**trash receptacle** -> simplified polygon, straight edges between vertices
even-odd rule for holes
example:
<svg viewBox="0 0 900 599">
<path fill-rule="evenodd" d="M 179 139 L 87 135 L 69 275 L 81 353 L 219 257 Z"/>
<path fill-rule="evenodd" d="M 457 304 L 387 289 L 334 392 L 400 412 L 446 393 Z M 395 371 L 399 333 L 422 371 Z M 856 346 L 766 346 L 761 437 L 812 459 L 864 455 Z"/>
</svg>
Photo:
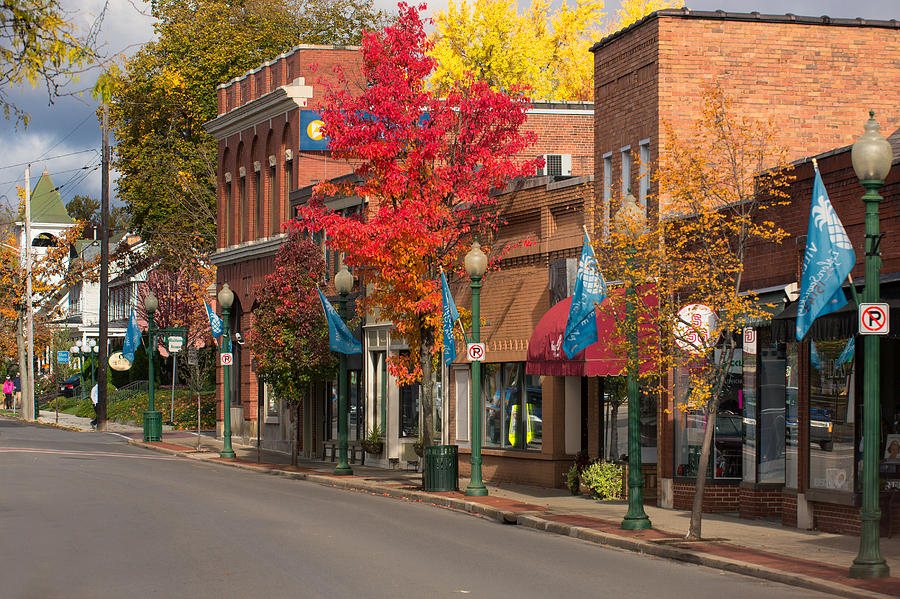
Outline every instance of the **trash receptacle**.
<svg viewBox="0 0 900 599">
<path fill-rule="evenodd" d="M 158 411 L 145 411 L 143 414 L 143 438 L 145 442 L 154 442 L 161 441 L 162 423 L 162 412 Z"/>
<path fill-rule="evenodd" d="M 458 491 L 458 445 L 436 445 L 424 447 L 423 490 L 428 491 Z"/>
</svg>

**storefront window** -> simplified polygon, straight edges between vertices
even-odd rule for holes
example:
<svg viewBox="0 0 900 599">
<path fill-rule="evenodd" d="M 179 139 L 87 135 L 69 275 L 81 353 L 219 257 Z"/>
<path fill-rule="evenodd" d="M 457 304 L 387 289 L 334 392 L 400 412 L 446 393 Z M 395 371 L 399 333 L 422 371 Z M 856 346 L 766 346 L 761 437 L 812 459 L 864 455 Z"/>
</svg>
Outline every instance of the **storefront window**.
<svg viewBox="0 0 900 599">
<path fill-rule="evenodd" d="M 542 393 L 540 377 L 524 374 L 524 363 L 507 363 L 505 364 L 484 364 L 483 397 L 484 406 L 484 446 L 491 447 L 530 449 L 540 449 L 542 445 Z"/>
<path fill-rule="evenodd" d="M 743 372 L 743 388 L 741 393 L 743 432 L 742 466 L 743 480 L 750 483 L 756 483 L 757 443 L 758 434 L 757 419 L 758 395 L 757 391 L 758 383 L 758 337 L 755 337 L 756 341 L 755 347 L 746 343 L 742 368 Z M 759 331 L 752 329 L 751 335 L 757 336 Z"/>
<path fill-rule="evenodd" d="M 603 389 L 604 423 L 604 434 L 606 442 L 606 456 L 610 459 L 618 459 L 628 453 L 628 442 L 627 431 L 628 413 L 626 377 L 622 376 L 609 376 L 604 379 Z"/>
<path fill-rule="evenodd" d="M 740 352 L 734 356 L 733 364 L 722 393 L 715 425 L 713 441 L 714 449 L 708 469 L 708 476 L 715 479 L 727 479 L 742 478 L 742 437 L 740 403 L 742 384 Z M 686 400 L 690 393 L 690 376 L 687 367 L 678 370 L 676 378 L 676 390 L 678 399 L 674 411 L 676 475 L 694 477 L 697 473 L 707 419 L 706 414 L 700 410 L 685 410 Z"/>
<path fill-rule="evenodd" d="M 855 423 L 854 380 L 853 359 L 842 359 L 849 340 L 844 339 L 810 342 L 809 469 L 809 488 L 843 491 L 851 492 L 854 488 Z"/>
<path fill-rule="evenodd" d="M 419 434 L 419 385 L 404 385 L 399 388 L 400 412 L 400 437 L 408 437 L 417 438 Z"/>
<path fill-rule="evenodd" d="M 799 377 L 798 344 L 794 342 L 786 343 L 786 353 L 785 380 L 786 384 L 785 415 L 786 426 L 785 435 L 785 487 L 792 489 L 798 489 L 798 451 L 799 447 L 798 428 L 798 385 Z"/>
<path fill-rule="evenodd" d="M 358 440 L 364 436 L 365 432 L 365 406 L 361 386 L 361 371 L 357 370 L 350 370 L 348 374 L 349 430 L 349 439 L 354 440 Z"/>
<path fill-rule="evenodd" d="M 786 399 L 785 378 L 785 352 L 783 344 L 771 343 L 768 331 L 764 329 L 761 333 L 758 347 L 760 368 L 759 381 L 759 409 L 758 416 L 759 428 L 758 435 L 759 450 L 758 483 L 783 483 L 785 475 L 785 403 Z"/>
<path fill-rule="evenodd" d="M 326 424 L 328 433 L 327 438 L 330 440 L 336 440 L 338 436 L 337 426 L 338 422 L 338 389 L 337 380 L 328 383 L 326 396 L 328 399 L 326 409 Z"/>
</svg>

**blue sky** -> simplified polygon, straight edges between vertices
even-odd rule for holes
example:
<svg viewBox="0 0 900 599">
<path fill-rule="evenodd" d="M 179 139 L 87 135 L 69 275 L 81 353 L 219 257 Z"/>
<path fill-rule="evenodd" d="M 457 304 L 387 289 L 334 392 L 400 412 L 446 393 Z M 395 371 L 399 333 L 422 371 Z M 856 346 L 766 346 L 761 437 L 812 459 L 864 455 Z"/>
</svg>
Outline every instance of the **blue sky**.
<svg viewBox="0 0 900 599">
<path fill-rule="evenodd" d="M 68 89 L 75 95 L 60 98 L 49 106 L 46 92 L 29 88 L 10 91 L 14 102 L 32 113 L 32 123 L 27 129 L 16 129 L 13 122 L 0 120 L 0 201 L 15 200 L 15 183 L 24 183 L 24 163 L 32 163 L 32 182 L 46 169 L 52 176 L 66 202 L 76 194 L 89 195 L 99 199 L 100 185 L 100 130 L 95 114 L 97 104 L 88 93 L 97 74 L 88 72 Z M 895 0 L 862 0 L 850 3 L 845 0 L 698 0 L 686 2 L 694 10 L 725 10 L 731 12 L 747 12 L 756 11 L 766 14 L 783 14 L 788 12 L 800 15 L 879 19 L 900 19 L 900 4 Z M 103 21 L 100 35 L 106 54 L 111 56 L 129 54 L 153 37 L 152 19 L 147 15 L 148 5 L 140 0 L 108 0 L 108 13 Z M 107 0 L 62 0 L 62 5 L 68 7 L 70 20 L 85 30 L 91 26 Z M 393 0 L 376 0 L 376 7 L 392 11 L 397 6 Z M 607 12 L 614 15 L 620 0 L 608 0 Z M 446 7 L 446 0 L 428 3 L 433 11 Z M 115 203 L 115 171 L 112 175 L 111 199 Z M 520 0 L 520 4 L 528 4 L 529 0 Z"/>
</svg>

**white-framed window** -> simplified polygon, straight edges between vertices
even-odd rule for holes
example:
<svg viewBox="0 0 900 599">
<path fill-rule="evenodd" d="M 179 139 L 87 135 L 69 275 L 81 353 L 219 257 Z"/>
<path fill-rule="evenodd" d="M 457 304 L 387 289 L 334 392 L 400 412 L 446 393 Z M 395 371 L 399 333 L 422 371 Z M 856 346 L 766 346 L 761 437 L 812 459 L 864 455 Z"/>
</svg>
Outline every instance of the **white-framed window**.
<svg viewBox="0 0 900 599">
<path fill-rule="evenodd" d="M 641 205 L 646 211 L 650 180 L 649 172 L 650 150 L 650 139 L 645 139 L 640 141 L 639 148 L 639 191 L 638 200 Z"/>
<path fill-rule="evenodd" d="M 452 371 L 455 384 L 456 438 L 457 442 L 464 442 L 468 443 L 470 439 L 470 409 L 469 405 L 470 395 L 470 372 L 468 367 L 462 368 L 453 367 Z"/>
<path fill-rule="evenodd" d="M 612 152 L 608 152 L 602 156 L 603 164 L 603 186 L 602 190 L 603 198 L 603 235 L 604 239 L 608 239 L 610 228 L 610 219 L 612 195 Z"/>
<path fill-rule="evenodd" d="M 621 195 L 623 199 L 629 192 L 631 188 L 631 174 L 632 164 L 631 145 L 621 148 Z"/>
<path fill-rule="evenodd" d="M 279 404 L 268 384 L 264 384 L 263 387 L 265 411 L 265 424 L 277 424 L 280 420 L 280 411 Z"/>
</svg>

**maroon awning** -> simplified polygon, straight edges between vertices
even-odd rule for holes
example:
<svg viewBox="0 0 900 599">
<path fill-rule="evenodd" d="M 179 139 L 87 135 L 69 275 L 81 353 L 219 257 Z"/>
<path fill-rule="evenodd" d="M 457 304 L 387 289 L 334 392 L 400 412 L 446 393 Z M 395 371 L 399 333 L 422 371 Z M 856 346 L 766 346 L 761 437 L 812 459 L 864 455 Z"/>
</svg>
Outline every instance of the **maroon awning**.
<svg viewBox="0 0 900 599">
<path fill-rule="evenodd" d="M 554 305 L 541 319 L 535 328 L 529 342 L 527 356 L 526 373 L 536 375 L 567 376 L 612 376 L 622 374 L 626 364 L 625 358 L 618 350 L 624 345 L 617 337 L 614 317 L 601 309 L 595 310 L 599 341 L 589 346 L 577 354 L 571 360 L 567 358 L 562 348 L 562 342 L 571 303 L 571 296 Z M 658 299 L 653 295 L 646 295 L 643 302 L 655 308 Z M 650 360 L 643 360 L 640 370 L 643 374 L 654 366 Z M 641 336 L 645 337 L 654 333 L 648 327 L 641 327 Z M 611 293 L 621 293 L 620 289 Z"/>
</svg>

